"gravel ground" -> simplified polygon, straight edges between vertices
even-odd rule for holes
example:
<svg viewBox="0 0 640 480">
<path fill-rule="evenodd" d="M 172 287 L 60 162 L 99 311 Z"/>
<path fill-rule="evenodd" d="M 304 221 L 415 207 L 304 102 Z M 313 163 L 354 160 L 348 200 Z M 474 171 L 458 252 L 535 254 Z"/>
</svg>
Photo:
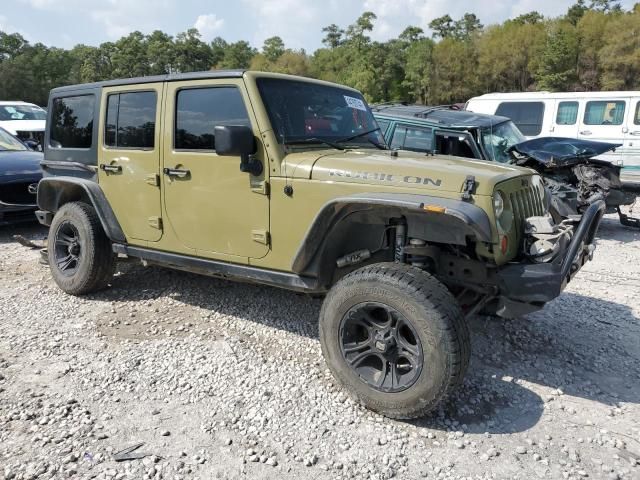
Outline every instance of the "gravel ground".
<svg viewBox="0 0 640 480">
<path fill-rule="evenodd" d="M 512 322 L 482 317 L 473 320 L 473 355 L 464 386 L 451 401 L 431 418 L 408 422 L 390 420 L 356 406 L 335 384 L 321 357 L 316 321 L 321 301 L 271 288 L 234 283 L 130 263 L 122 265 L 109 290 L 82 298 L 67 296 L 54 285 L 47 268 L 38 263 L 39 252 L 18 245 L 10 237 L 18 232 L 32 239 L 44 238 L 46 231 L 34 225 L 0 229 L 0 475 L 7 479 L 65 478 L 264 479 L 417 478 L 482 479 L 583 478 L 640 479 L 640 233 L 620 226 L 614 217 L 605 218 L 596 255 L 561 296 L 542 311 Z M 141 442 L 146 458 L 115 462 L 114 453 Z"/>
</svg>

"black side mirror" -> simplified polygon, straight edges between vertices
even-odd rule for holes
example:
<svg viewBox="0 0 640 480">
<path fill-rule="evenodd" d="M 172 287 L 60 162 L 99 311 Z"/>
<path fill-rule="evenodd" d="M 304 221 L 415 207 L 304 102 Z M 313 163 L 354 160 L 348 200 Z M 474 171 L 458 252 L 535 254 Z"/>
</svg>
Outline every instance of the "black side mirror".
<svg viewBox="0 0 640 480">
<path fill-rule="evenodd" d="M 256 176 L 261 174 L 263 170 L 263 164 L 255 157 L 256 147 L 256 142 L 252 130 L 246 126 L 216 126 L 214 132 L 216 153 L 225 156 L 240 156 L 241 160 L 240 165 L 240 170 Z"/>
</svg>

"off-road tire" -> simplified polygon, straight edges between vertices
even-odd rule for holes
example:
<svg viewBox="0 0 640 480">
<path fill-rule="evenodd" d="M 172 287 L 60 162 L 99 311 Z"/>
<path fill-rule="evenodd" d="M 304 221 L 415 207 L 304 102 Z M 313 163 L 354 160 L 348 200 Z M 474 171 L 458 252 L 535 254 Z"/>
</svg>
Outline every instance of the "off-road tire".
<svg viewBox="0 0 640 480">
<path fill-rule="evenodd" d="M 392 418 L 405 419 L 423 416 L 433 411 L 462 381 L 470 359 L 470 335 L 467 323 L 456 300 L 445 286 L 429 274 L 417 268 L 402 264 L 383 263 L 367 266 L 355 271 L 341 279 L 329 292 L 321 308 L 319 329 L 321 345 L 324 357 L 333 375 L 353 397 L 367 408 Z M 357 305 L 372 302 L 387 305 L 403 315 L 411 322 L 420 339 L 424 359 L 419 376 L 411 386 L 397 393 L 379 391 L 368 384 L 349 366 L 341 349 L 340 325 L 345 314 Z"/>
<path fill-rule="evenodd" d="M 53 279 L 64 292 L 74 295 L 81 295 L 101 290 L 107 286 L 114 273 L 116 261 L 111 244 L 103 229 L 95 209 L 91 206 L 82 202 L 72 202 L 64 204 L 56 213 L 50 227 L 47 246 L 48 260 Z M 56 258 L 56 241 L 59 241 L 60 232 L 63 225 L 76 230 L 78 243 L 80 249 L 76 269 L 70 274 L 65 274 L 58 264 Z"/>
</svg>

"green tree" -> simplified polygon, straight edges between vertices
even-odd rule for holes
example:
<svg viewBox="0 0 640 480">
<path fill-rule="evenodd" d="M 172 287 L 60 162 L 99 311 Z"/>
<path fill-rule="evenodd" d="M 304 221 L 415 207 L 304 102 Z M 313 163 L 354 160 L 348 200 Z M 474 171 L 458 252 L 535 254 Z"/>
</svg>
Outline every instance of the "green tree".
<svg viewBox="0 0 640 480">
<path fill-rule="evenodd" d="M 449 14 L 436 18 L 431 21 L 428 26 L 433 32 L 433 37 L 443 39 L 454 36 L 456 29 L 455 23 Z"/>
<path fill-rule="evenodd" d="M 410 43 L 418 41 L 423 38 L 424 31 L 420 27 L 412 26 L 408 26 L 403 31 L 398 38 L 406 42 Z"/>
<path fill-rule="evenodd" d="M 270 61 L 275 62 L 285 51 L 285 45 L 281 37 L 277 36 L 273 36 L 265 40 L 262 48 L 262 52 L 266 58 Z"/>
<path fill-rule="evenodd" d="M 435 43 L 432 39 L 422 38 L 411 43 L 408 47 L 406 53 L 405 77 L 403 83 L 409 94 L 407 100 L 420 102 L 425 104 L 428 100 L 429 89 L 431 85 L 433 65 L 433 51 Z"/>
<path fill-rule="evenodd" d="M 0 31 L 0 63 L 4 60 L 14 58 L 25 50 L 28 46 L 27 40 L 17 33 L 10 34 Z"/>
<path fill-rule="evenodd" d="M 374 26 L 374 21 L 378 18 L 373 12 L 367 11 L 362 14 L 356 21 L 354 24 L 349 25 L 346 31 L 346 35 L 348 42 L 355 46 L 356 50 L 360 51 L 370 42 L 370 38 L 365 33 L 372 31 Z"/>
<path fill-rule="evenodd" d="M 601 79 L 603 90 L 640 90 L 640 35 L 640 12 L 635 12 L 617 15 L 607 23 L 603 39 L 605 43 L 599 53 L 599 61 L 603 71 Z"/>
<path fill-rule="evenodd" d="M 579 44 L 576 29 L 570 22 L 553 22 L 550 26 L 547 38 L 536 74 L 537 87 L 544 90 L 571 90 L 577 80 L 577 64 Z"/>
<path fill-rule="evenodd" d="M 149 64 L 147 57 L 147 49 L 146 38 L 140 31 L 135 31 L 125 37 L 123 37 L 114 43 L 114 50 L 111 55 L 112 73 L 115 77 L 121 78 L 130 77 L 136 77 L 148 75 L 150 71 Z"/>
<path fill-rule="evenodd" d="M 219 62 L 218 67 L 224 69 L 239 69 L 248 68 L 251 62 L 251 60 L 257 53 L 255 49 L 251 47 L 249 43 L 245 41 L 239 41 L 234 43 L 229 43 L 224 50 L 224 56 L 221 62 Z"/>
<path fill-rule="evenodd" d="M 565 17 L 567 21 L 576 26 L 580 20 L 584 15 L 588 9 L 586 5 L 585 0 L 579 0 L 569 8 Z"/>
<path fill-rule="evenodd" d="M 201 40 L 201 36 L 197 29 L 192 28 L 184 32 L 177 35 L 175 42 L 175 70 L 179 72 L 202 71 L 211 69 L 214 60 L 211 47 L 206 43 Z"/>
<path fill-rule="evenodd" d="M 335 24 L 332 24 L 323 28 L 322 31 L 325 35 L 322 41 L 323 44 L 330 48 L 336 48 L 342 43 L 345 32 L 341 29 Z"/>
<path fill-rule="evenodd" d="M 147 37 L 147 56 L 149 63 L 149 73 L 153 75 L 172 73 L 177 68 L 176 55 L 176 46 L 172 37 L 161 31 L 157 30 Z"/>
</svg>

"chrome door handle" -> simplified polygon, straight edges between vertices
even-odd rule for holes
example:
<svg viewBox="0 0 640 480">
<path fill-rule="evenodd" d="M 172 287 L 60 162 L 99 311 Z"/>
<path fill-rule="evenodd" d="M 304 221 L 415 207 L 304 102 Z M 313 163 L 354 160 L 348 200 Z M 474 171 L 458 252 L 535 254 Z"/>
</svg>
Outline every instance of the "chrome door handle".
<svg viewBox="0 0 640 480">
<path fill-rule="evenodd" d="M 586 130 L 578 132 L 582 135 L 591 135 L 592 133 L 591 131 Z"/>
<path fill-rule="evenodd" d="M 182 169 L 178 169 L 164 168 L 163 171 L 164 174 L 171 177 L 185 178 L 189 176 L 190 174 L 190 170 Z"/>
<path fill-rule="evenodd" d="M 122 167 L 118 165 L 114 165 L 100 164 L 100 169 L 106 172 L 114 173 L 118 173 L 122 172 Z"/>
<path fill-rule="evenodd" d="M 636 136 L 640 136 L 640 131 L 634 131 L 630 132 L 630 135 Z"/>
</svg>

